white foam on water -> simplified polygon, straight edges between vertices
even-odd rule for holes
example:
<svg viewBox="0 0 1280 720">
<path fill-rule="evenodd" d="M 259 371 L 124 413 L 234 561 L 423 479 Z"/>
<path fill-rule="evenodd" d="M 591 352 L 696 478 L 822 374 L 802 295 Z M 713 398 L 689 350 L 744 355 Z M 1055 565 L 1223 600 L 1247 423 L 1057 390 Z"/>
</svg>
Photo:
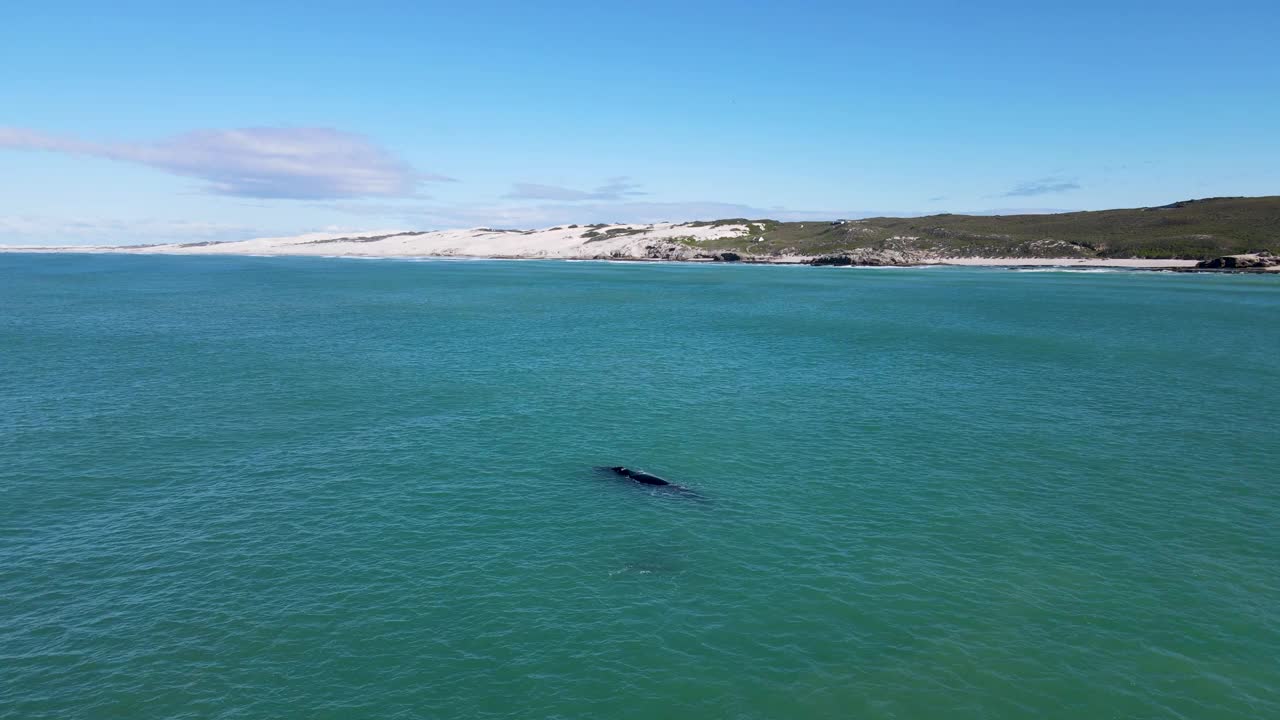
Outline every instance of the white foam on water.
<svg viewBox="0 0 1280 720">
<path fill-rule="evenodd" d="M 859 265 L 837 266 L 837 269 L 878 270 L 908 270 L 935 269 L 945 267 L 944 265 L 938 264 L 924 264 L 920 265 Z"/>
</svg>

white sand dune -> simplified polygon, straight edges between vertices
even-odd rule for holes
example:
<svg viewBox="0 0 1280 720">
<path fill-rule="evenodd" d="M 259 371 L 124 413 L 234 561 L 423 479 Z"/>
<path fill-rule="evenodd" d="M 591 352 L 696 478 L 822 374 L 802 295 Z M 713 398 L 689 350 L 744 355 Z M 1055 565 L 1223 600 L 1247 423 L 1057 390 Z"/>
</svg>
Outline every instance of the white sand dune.
<svg viewBox="0 0 1280 720">
<path fill-rule="evenodd" d="M 8 250 L 208 255 L 212 254 L 395 257 L 445 256 L 451 257 L 597 259 L 636 259 L 669 255 L 683 248 L 682 240 L 703 240 L 740 236 L 747 232 L 746 225 L 704 225 L 661 223 L 649 225 L 562 226 L 540 230 L 499 230 L 484 228 L 422 232 L 401 231 L 334 234 L 318 233 L 289 237 L 260 238 L 242 241 L 109 247 L 2 248 Z"/>
</svg>

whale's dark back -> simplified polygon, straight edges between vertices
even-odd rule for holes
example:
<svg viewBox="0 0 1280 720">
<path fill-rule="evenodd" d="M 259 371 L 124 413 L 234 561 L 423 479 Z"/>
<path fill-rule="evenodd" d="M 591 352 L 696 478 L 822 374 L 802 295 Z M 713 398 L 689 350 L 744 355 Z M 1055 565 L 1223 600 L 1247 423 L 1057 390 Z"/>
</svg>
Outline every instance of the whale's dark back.
<svg viewBox="0 0 1280 720">
<path fill-rule="evenodd" d="M 705 500 L 705 498 L 696 492 L 685 487 L 668 481 L 655 475 L 641 471 L 631 469 L 624 466 L 598 466 L 593 469 L 601 474 L 630 480 L 636 483 L 653 487 L 697 500 Z"/>
<path fill-rule="evenodd" d="M 657 476 L 640 471 L 632 470 L 622 466 L 617 466 L 608 468 L 618 475 L 628 478 L 640 483 L 649 485 L 662 486 L 672 485 L 673 484 Z"/>
</svg>

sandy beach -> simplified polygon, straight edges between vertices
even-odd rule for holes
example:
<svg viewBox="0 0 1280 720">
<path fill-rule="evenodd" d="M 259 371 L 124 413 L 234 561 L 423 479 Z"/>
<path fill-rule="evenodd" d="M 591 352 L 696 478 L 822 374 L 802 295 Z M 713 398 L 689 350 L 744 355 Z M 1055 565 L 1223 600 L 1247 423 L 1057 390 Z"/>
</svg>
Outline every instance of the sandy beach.
<svg viewBox="0 0 1280 720">
<path fill-rule="evenodd" d="M 1187 268 L 1196 266 L 1196 260 L 1132 258 L 1127 259 L 1077 258 L 945 258 L 938 260 L 940 264 L 963 266 L 988 267 L 993 266 L 1017 266 L 1038 267 L 1047 266 L 1058 267 L 1139 268 Z"/>
</svg>

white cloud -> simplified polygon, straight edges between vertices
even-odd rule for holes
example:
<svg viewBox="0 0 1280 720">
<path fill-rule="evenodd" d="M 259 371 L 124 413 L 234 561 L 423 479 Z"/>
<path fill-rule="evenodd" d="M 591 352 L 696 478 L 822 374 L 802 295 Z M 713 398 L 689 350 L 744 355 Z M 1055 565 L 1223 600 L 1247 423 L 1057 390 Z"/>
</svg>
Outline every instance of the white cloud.
<svg viewBox="0 0 1280 720">
<path fill-rule="evenodd" d="M 1028 197 L 1053 194 L 1080 189 L 1080 185 L 1074 181 L 1056 177 L 1048 177 L 1026 181 L 1020 183 L 1001 196 L 1005 197 Z"/>
<path fill-rule="evenodd" d="M 14 127 L 0 127 L 0 148 L 36 150 L 91 156 L 149 166 L 173 174 L 205 180 L 208 192 L 241 197 L 326 199 L 361 197 L 411 197 L 421 182 L 449 180 L 441 176 L 420 173 L 385 149 L 359 135 L 326 128 L 256 128 L 199 130 L 156 142 L 94 142 Z"/>
<path fill-rule="evenodd" d="M 34 216 L 0 216 L 0 245 L 51 245 L 142 244 L 230 240 L 243 239 L 259 233 L 257 229 L 241 225 L 191 221 L 178 221 L 155 219 L 63 218 L 56 219 Z"/>
<path fill-rule="evenodd" d="M 595 200 L 600 201 L 621 199 L 647 194 L 637 189 L 641 186 L 625 176 L 611 177 L 592 191 L 583 191 L 559 186 L 531 183 L 515 183 L 505 198 L 521 199 L 546 200 L 564 202 Z"/>
<path fill-rule="evenodd" d="M 32 246 L 127 245 L 239 240 L 274 235 L 289 236 L 312 232 L 343 234 L 368 231 L 372 228 L 394 228 L 398 230 L 427 230 L 485 226 L 524 229 L 599 222 L 641 223 L 725 219 L 739 217 L 788 221 L 824 221 L 879 216 L 914 216 L 920 213 L 865 211 L 796 210 L 714 202 L 642 202 L 550 204 L 534 206 L 463 205 L 451 206 L 377 202 L 316 203 L 316 210 L 336 211 L 367 219 L 348 224 L 296 225 L 274 223 L 271 228 L 222 223 L 157 219 L 70 218 L 64 219 L 30 216 L 0 216 L 0 245 Z M 971 211 L 966 214 L 1031 214 L 1061 212 L 1065 210 L 1020 208 Z"/>
<path fill-rule="evenodd" d="M 322 207 L 357 215 L 409 223 L 424 229 L 473 227 L 538 228 L 565 224 L 677 222 L 745 217 L 750 219 L 803 220 L 827 220 L 904 214 L 862 210 L 796 210 L 777 207 L 765 208 L 742 204 L 718 202 L 624 202 L 573 202 L 521 205 L 472 204 L 466 205 L 361 203 L 326 204 Z"/>
</svg>

